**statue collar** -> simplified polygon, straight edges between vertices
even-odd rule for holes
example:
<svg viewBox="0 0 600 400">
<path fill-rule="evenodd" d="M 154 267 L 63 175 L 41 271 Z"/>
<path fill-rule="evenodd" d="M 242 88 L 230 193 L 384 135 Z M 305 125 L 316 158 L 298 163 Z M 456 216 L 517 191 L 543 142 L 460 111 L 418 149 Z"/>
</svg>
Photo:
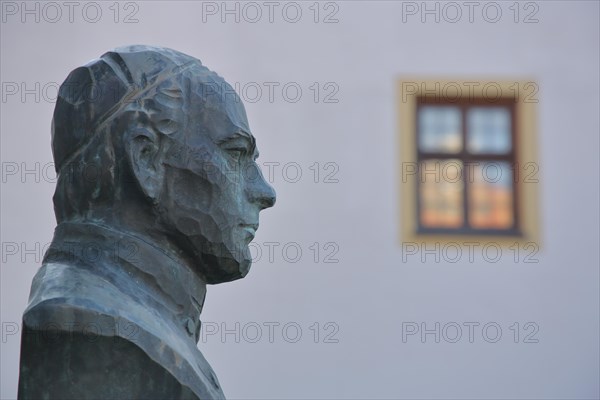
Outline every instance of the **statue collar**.
<svg viewBox="0 0 600 400">
<path fill-rule="evenodd" d="M 206 284 L 176 250 L 159 246 L 149 238 L 96 223 L 84 222 L 62 222 L 55 229 L 53 241 L 44 257 L 44 262 L 59 262 L 73 264 L 90 269 L 94 273 L 107 280 L 124 291 L 137 293 L 142 303 L 176 319 L 189 336 L 198 341 L 200 328 L 200 317 L 206 293 Z"/>
</svg>

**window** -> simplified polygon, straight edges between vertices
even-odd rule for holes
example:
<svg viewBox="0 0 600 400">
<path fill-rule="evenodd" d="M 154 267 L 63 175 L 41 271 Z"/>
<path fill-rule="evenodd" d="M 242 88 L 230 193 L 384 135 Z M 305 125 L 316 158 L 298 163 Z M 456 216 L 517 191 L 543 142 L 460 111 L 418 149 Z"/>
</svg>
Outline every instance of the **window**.
<svg viewBox="0 0 600 400">
<path fill-rule="evenodd" d="M 466 232 L 479 233 L 518 234 L 518 227 L 513 168 L 516 164 L 514 154 L 514 99 L 505 99 L 488 103 L 481 100 L 461 103 L 446 103 L 421 97 L 417 99 L 417 160 L 419 177 L 416 181 L 419 232 Z"/>
<path fill-rule="evenodd" d="M 402 80 L 400 84 L 401 174 L 403 188 L 401 222 L 404 237 L 414 238 L 470 236 L 495 236 L 509 240 L 537 240 L 537 198 L 538 168 L 535 159 L 535 130 L 534 109 L 536 102 L 537 85 L 533 82 L 461 81 Z"/>
</svg>

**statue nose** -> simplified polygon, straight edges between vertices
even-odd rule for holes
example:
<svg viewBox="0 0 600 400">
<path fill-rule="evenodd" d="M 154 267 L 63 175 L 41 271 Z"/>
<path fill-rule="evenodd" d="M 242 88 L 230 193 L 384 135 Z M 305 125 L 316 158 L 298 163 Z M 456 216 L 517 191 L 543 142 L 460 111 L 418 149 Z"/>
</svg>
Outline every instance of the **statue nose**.
<svg viewBox="0 0 600 400">
<path fill-rule="evenodd" d="M 268 183 L 266 181 L 261 172 L 255 182 L 250 182 L 247 192 L 249 199 L 252 203 L 258 204 L 261 209 L 265 209 L 271 207 L 275 204 L 276 200 L 276 193 L 273 187 Z"/>
<path fill-rule="evenodd" d="M 275 204 L 276 200 L 276 193 L 274 189 L 271 185 L 264 183 L 267 187 L 267 189 L 265 194 L 260 200 L 262 208 L 267 208 L 271 207 Z"/>
<path fill-rule="evenodd" d="M 251 196 L 251 200 L 259 205 L 261 209 L 265 209 L 271 207 L 275 204 L 276 200 L 276 193 L 273 187 L 263 180 L 253 195 Z"/>
</svg>

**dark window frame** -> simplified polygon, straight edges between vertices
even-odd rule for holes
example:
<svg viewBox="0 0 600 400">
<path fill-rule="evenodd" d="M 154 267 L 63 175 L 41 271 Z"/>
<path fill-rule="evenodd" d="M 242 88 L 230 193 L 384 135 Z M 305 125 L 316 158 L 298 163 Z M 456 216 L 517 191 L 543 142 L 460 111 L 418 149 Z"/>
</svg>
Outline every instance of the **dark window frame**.
<svg viewBox="0 0 600 400">
<path fill-rule="evenodd" d="M 491 235 L 521 237 L 522 233 L 520 228 L 519 207 L 517 129 L 517 99 L 511 98 L 486 99 L 476 97 L 459 101 L 444 101 L 437 97 L 417 96 L 416 101 L 416 124 L 415 145 L 418 179 L 416 179 L 416 225 L 418 234 L 485 235 Z M 471 169 L 467 167 L 468 162 L 508 162 L 511 166 L 513 175 L 512 180 L 512 194 L 513 226 L 506 229 L 487 229 L 473 228 L 469 226 L 469 203 L 468 194 L 471 177 L 467 175 Z M 463 164 L 462 173 L 463 191 L 463 226 L 458 228 L 433 227 L 423 226 L 421 222 L 421 162 L 432 159 L 442 160 L 455 159 L 460 160 Z M 467 148 L 467 110 L 473 107 L 505 107 L 509 112 L 511 120 L 511 147 L 510 152 L 503 154 L 470 153 Z M 461 113 L 461 127 L 462 147 L 459 153 L 422 151 L 419 146 L 420 138 L 420 108 L 427 105 L 450 106 L 459 108 Z"/>
</svg>

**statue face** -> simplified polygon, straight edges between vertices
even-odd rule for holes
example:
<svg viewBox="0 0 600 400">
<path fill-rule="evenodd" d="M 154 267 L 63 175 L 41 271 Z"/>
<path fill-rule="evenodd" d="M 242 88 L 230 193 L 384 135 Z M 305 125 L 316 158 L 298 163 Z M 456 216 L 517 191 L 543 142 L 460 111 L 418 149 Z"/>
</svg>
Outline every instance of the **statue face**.
<svg viewBox="0 0 600 400">
<path fill-rule="evenodd" d="M 194 256 L 199 271 L 209 283 L 218 283 L 238 279 L 246 275 L 251 265 L 251 259 L 248 246 L 258 229 L 260 211 L 273 205 L 275 201 L 275 191 L 265 180 L 255 160 L 258 156 L 255 140 L 250 131 L 242 101 L 230 92 L 227 97 L 215 96 L 193 96 L 185 130 L 176 138 L 170 140 L 171 144 L 163 162 L 165 166 L 163 190 L 159 200 L 161 217 L 185 243 L 187 248 Z"/>
</svg>

